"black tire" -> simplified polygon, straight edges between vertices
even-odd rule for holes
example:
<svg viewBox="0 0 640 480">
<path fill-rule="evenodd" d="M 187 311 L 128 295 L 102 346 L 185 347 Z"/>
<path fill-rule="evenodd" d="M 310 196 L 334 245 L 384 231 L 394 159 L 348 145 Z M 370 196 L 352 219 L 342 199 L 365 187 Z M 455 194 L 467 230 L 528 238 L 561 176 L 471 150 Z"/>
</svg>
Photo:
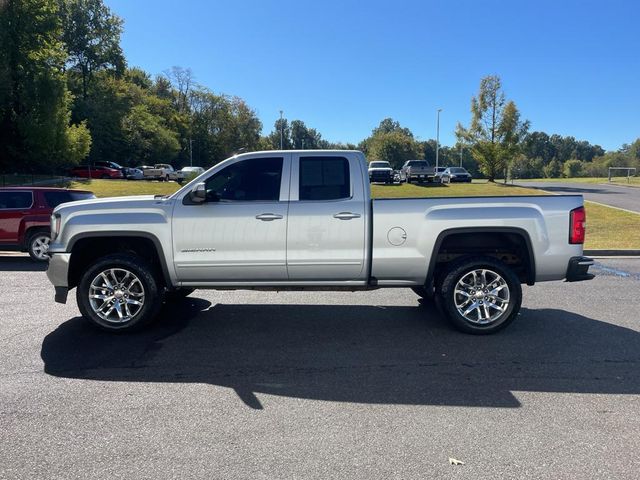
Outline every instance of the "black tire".
<svg viewBox="0 0 640 480">
<path fill-rule="evenodd" d="M 142 258 L 129 254 L 113 254 L 98 259 L 86 269 L 79 282 L 76 293 L 77 304 L 83 317 L 93 325 L 103 330 L 116 333 L 129 332 L 137 330 L 150 323 L 157 315 L 161 306 L 161 296 L 156 278 L 154 276 L 152 266 Z M 114 268 L 124 269 L 134 274 L 143 286 L 144 300 L 142 307 L 134 314 L 130 320 L 120 323 L 112 322 L 104 319 L 94 312 L 89 299 L 89 292 L 92 281 L 102 272 Z"/>
<path fill-rule="evenodd" d="M 104 179 L 110 179 L 110 176 L 106 174 L 104 174 L 99 178 Z"/>
<path fill-rule="evenodd" d="M 48 245 L 50 241 L 50 233 L 44 230 L 40 230 L 30 234 L 27 241 L 26 247 L 30 257 L 34 260 L 40 262 L 44 262 L 49 260 L 48 251 Z M 47 244 L 45 250 L 43 253 L 43 243 Z"/>
<path fill-rule="evenodd" d="M 480 256 L 476 257 L 467 257 L 452 263 L 442 279 L 439 290 L 439 300 L 444 313 L 455 328 L 466 333 L 480 335 L 494 333 L 506 327 L 515 320 L 519 312 L 522 299 L 522 291 L 520 281 L 512 269 L 502 262 L 490 257 Z M 456 286 L 461 279 L 475 270 L 485 269 L 500 276 L 508 288 L 509 299 L 506 309 L 494 319 L 486 323 L 478 322 L 482 307 L 486 315 L 485 306 L 477 308 L 476 321 L 465 318 L 458 310 L 456 306 L 456 297 L 463 301 L 465 297 L 455 293 Z M 474 299 L 477 304 L 486 301 L 487 297 Z M 489 278 L 493 278 L 493 275 L 489 274 Z M 479 288 L 476 292 L 481 294 Z"/>
<path fill-rule="evenodd" d="M 195 288 L 177 288 L 179 289 L 172 290 L 165 292 L 164 296 L 164 300 L 171 303 L 174 302 L 178 302 L 182 300 L 195 291 Z"/>
<path fill-rule="evenodd" d="M 411 184 L 411 179 L 408 175 L 406 178 L 406 183 Z"/>
</svg>

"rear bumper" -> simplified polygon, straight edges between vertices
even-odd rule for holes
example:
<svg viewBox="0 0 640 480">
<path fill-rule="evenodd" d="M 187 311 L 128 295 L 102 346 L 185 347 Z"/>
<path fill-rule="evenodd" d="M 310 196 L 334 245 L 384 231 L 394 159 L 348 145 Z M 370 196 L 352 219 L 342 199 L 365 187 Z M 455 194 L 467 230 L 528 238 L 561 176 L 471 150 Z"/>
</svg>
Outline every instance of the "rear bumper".
<svg viewBox="0 0 640 480">
<path fill-rule="evenodd" d="M 574 282 L 594 279 L 595 275 L 588 272 L 589 267 L 594 264 L 594 260 L 588 257 L 581 256 L 579 257 L 572 257 L 569 262 L 566 277 L 566 282 Z"/>
<path fill-rule="evenodd" d="M 52 253 L 49 261 L 49 265 L 47 271 L 47 276 L 55 289 L 55 301 L 59 303 L 66 303 L 67 294 L 69 289 L 68 282 L 68 277 L 69 265 L 71 254 L 67 253 Z"/>
</svg>

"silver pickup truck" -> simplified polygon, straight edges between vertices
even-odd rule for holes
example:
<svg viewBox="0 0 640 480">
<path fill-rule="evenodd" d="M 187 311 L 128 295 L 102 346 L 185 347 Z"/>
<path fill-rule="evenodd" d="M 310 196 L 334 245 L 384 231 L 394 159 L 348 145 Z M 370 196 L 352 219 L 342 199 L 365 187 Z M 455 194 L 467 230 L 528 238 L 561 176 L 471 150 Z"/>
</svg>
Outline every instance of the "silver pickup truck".
<svg viewBox="0 0 640 480">
<path fill-rule="evenodd" d="M 287 289 L 358 290 L 411 287 L 421 298 L 436 300 L 453 325 L 466 333 L 487 334 L 503 328 L 516 318 L 521 305 L 521 284 L 555 280 L 580 281 L 594 277 L 587 271 L 593 262 L 582 255 L 585 230 L 585 217 L 582 196 L 538 196 L 394 199 L 371 200 L 366 160 L 358 151 L 304 151 L 257 152 L 234 156 L 213 167 L 170 196 L 146 196 L 100 199 L 67 203 L 54 209 L 48 275 L 55 288 L 55 301 L 65 303 L 69 290 L 75 287 L 78 306 L 83 316 L 97 326 L 110 331 L 126 331 L 142 327 L 154 318 L 164 302 L 174 301 L 192 292 L 194 288 L 283 290 Z"/>
</svg>

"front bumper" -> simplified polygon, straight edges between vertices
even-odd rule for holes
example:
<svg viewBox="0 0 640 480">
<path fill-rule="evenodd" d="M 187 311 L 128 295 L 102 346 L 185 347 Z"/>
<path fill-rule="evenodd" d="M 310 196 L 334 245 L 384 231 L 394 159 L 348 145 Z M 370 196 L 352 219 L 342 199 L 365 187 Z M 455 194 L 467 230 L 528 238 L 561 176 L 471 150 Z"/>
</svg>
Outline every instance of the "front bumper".
<svg viewBox="0 0 640 480">
<path fill-rule="evenodd" d="M 59 303 L 66 303 L 67 296 L 69 288 L 68 283 L 68 274 L 71 255 L 70 253 L 52 253 L 47 271 L 47 276 L 55 289 L 55 301 Z"/>
<path fill-rule="evenodd" d="M 566 277 L 566 282 L 574 282 L 594 279 L 595 275 L 588 272 L 589 267 L 594 264 L 594 260 L 588 257 L 580 256 L 578 257 L 572 257 L 569 262 Z"/>
</svg>

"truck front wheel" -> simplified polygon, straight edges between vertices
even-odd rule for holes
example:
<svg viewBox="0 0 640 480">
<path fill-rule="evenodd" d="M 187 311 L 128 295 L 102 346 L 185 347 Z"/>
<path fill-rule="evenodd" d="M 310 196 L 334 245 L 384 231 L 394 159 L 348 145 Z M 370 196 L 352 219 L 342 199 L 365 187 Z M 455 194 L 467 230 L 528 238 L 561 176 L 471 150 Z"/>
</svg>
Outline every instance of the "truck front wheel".
<svg viewBox="0 0 640 480">
<path fill-rule="evenodd" d="M 444 276 L 439 290 L 440 302 L 444 312 L 453 326 L 464 332 L 477 335 L 494 333 L 508 326 L 517 316 L 521 306 L 522 294 L 520 282 L 515 273 L 504 263 L 490 257 L 468 257 L 453 263 L 449 268 Z"/>
<path fill-rule="evenodd" d="M 151 265 L 139 257 L 128 254 L 112 254 L 99 259 L 89 267 L 81 277 L 77 290 L 77 303 L 83 317 L 98 328 L 112 332 L 122 332 L 136 330 L 149 323 L 155 318 L 161 305 L 161 296 Z"/>
</svg>

